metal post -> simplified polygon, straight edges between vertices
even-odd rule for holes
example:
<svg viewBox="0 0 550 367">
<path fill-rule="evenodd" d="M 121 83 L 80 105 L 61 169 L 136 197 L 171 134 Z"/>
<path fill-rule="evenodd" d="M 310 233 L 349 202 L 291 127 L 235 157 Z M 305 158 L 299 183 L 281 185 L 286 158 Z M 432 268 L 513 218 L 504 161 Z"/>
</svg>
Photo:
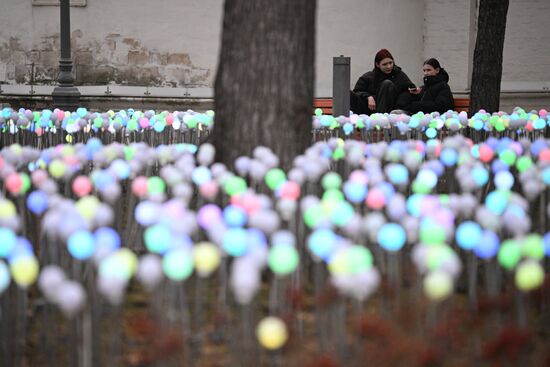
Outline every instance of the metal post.
<svg viewBox="0 0 550 367">
<path fill-rule="evenodd" d="M 349 115 L 350 107 L 350 57 L 345 57 L 342 55 L 339 57 L 333 57 L 333 115 L 338 116 L 342 115 L 347 116 Z"/>
<path fill-rule="evenodd" d="M 80 92 L 74 85 L 74 78 L 72 74 L 71 46 L 70 31 L 70 0 L 60 0 L 60 55 L 59 66 L 58 85 L 54 90 L 52 94 L 53 106 L 67 110 L 74 110 L 78 107 L 80 100 Z"/>
</svg>

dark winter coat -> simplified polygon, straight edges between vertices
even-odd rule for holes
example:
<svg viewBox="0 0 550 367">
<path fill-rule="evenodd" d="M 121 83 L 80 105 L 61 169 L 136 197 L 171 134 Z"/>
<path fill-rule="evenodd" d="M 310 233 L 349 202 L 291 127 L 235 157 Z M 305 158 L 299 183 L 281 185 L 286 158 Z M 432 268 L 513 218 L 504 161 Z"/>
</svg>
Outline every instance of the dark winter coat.
<svg viewBox="0 0 550 367">
<path fill-rule="evenodd" d="M 454 108 L 454 99 L 450 88 L 448 84 L 449 75 L 442 67 L 436 76 L 428 76 L 424 77 L 424 85 L 418 101 L 413 101 L 406 109 L 409 113 L 413 114 L 421 111 L 426 113 L 435 112 L 443 113 Z"/>
<path fill-rule="evenodd" d="M 376 97 L 381 83 L 385 80 L 389 80 L 393 82 L 396 89 L 396 93 L 399 94 L 415 86 L 406 74 L 402 71 L 400 67 L 395 65 L 391 73 L 387 74 L 383 73 L 380 69 L 376 68 L 362 75 L 358 80 L 353 90 L 359 97 L 366 99 L 370 96 Z"/>
</svg>

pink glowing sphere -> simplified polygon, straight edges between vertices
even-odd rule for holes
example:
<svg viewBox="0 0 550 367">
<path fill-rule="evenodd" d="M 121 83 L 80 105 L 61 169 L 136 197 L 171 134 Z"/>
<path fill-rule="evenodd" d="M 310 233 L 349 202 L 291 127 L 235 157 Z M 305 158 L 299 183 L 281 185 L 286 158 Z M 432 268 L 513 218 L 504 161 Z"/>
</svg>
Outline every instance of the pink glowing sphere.
<svg viewBox="0 0 550 367">
<path fill-rule="evenodd" d="M 89 178 L 86 176 L 81 175 L 81 176 L 76 177 L 72 184 L 72 189 L 75 194 L 79 197 L 82 197 L 88 195 L 92 190 L 92 184 Z"/>
<path fill-rule="evenodd" d="M 5 184 L 6 188 L 11 194 L 15 194 L 20 192 L 22 188 L 23 184 L 23 180 L 19 174 L 14 172 L 14 173 L 9 174 L 5 181 Z"/>
<path fill-rule="evenodd" d="M 141 198 L 145 196 L 147 192 L 148 181 L 147 178 L 148 177 L 140 176 L 134 179 L 131 186 L 132 193 L 137 196 Z"/>
</svg>

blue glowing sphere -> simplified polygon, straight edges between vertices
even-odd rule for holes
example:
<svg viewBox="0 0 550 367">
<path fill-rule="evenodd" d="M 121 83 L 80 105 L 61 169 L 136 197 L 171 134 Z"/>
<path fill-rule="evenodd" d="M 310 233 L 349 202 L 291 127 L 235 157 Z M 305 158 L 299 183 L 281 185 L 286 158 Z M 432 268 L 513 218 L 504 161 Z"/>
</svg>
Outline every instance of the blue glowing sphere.
<svg viewBox="0 0 550 367">
<path fill-rule="evenodd" d="M 493 232 L 488 230 L 484 230 L 480 240 L 473 249 L 474 253 L 479 257 L 483 259 L 489 259 L 493 257 L 498 253 L 499 249 L 499 243 L 500 245 L 499 237 Z"/>
<path fill-rule="evenodd" d="M 350 181 L 346 181 L 343 186 L 343 191 L 345 196 L 347 200 L 353 203 L 360 203 L 364 201 L 368 191 L 367 186 L 361 183 L 354 182 Z"/>
<path fill-rule="evenodd" d="M 31 192 L 27 198 L 27 206 L 32 213 L 39 215 L 43 213 L 48 207 L 48 196 L 41 190 Z"/>
<path fill-rule="evenodd" d="M 98 249 L 101 249 L 110 252 L 120 248 L 121 244 L 121 240 L 119 235 L 117 231 L 112 228 L 108 227 L 99 227 L 94 233 L 95 242 Z"/>
</svg>

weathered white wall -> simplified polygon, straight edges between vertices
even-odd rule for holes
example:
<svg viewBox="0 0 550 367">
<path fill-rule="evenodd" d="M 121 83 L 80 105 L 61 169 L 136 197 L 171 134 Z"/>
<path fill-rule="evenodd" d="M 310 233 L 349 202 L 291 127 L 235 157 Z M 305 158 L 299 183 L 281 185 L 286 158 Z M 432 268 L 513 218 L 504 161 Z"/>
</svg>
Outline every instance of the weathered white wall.
<svg viewBox="0 0 550 367">
<path fill-rule="evenodd" d="M 471 1 L 467 0 L 455 1 L 457 0 L 426 0 L 425 5 L 423 37 L 424 39 L 423 60 L 432 57 L 436 57 L 449 74 L 450 78 L 449 83 L 452 89 L 456 91 L 465 91 L 468 87 L 469 62 L 472 56 L 470 55 Z"/>
<path fill-rule="evenodd" d="M 329 97 L 332 93 L 332 57 L 342 55 L 351 57 L 351 88 L 362 74 L 373 68 L 375 53 L 382 48 L 387 48 L 393 54 L 396 64 L 400 66 L 414 82 L 421 83 L 421 65 L 423 44 L 422 39 L 422 32 L 424 20 L 424 0 L 338 0 L 318 0 L 317 27 L 317 46 L 316 61 L 317 95 Z"/>
<path fill-rule="evenodd" d="M 550 91 L 550 0 L 510 0 L 506 30 L 506 34 L 503 58 L 503 72 L 502 79 L 503 83 L 518 82 L 526 83 L 526 87 L 537 88 L 546 85 Z"/>
<path fill-rule="evenodd" d="M 115 0 L 87 0 L 87 7 L 71 7 L 72 48 L 77 84 L 84 85 L 202 87 L 206 95 L 211 95 L 217 65 L 223 8 L 223 0 Z M 372 68 L 374 55 L 379 48 L 388 48 L 413 81 L 421 84 L 421 62 L 428 57 L 438 57 L 451 76 L 450 84 L 455 92 L 466 92 L 469 87 L 469 76 L 475 38 L 475 10 L 478 0 L 317 0 L 316 96 L 330 96 L 332 92 L 332 57 L 342 55 L 351 57 L 351 88 L 362 73 Z M 57 74 L 59 51 L 59 7 L 32 7 L 32 0 L 0 0 L 0 82 L 12 84 L 29 84 L 31 63 L 35 63 L 35 84 L 54 85 Z M 510 89 L 542 91 L 546 83 L 550 89 L 550 29 L 548 25 L 550 0 L 510 0 L 503 64 L 503 86 Z"/>
<path fill-rule="evenodd" d="M 72 51 L 77 81 L 84 84 L 99 84 L 113 81 L 117 84 L 146 85 L 150 79 L 150 85 L 211 85 L 216 68 L 223 7 L 223 0 L 150 1 L 146 0 L 88 0 L 86 7 L 71 7 Z M 31 6 L 31 0 L 2 0 L 0 15 L 0 62 L 7 64 L 5 81 L 28 82 L 31 62 L 36 62 L 38 80 L 44 83 L 52 82 L 52 68 L 56 69 L 59 52 L 59 8 L 54 6 Z"/>
</svg>

